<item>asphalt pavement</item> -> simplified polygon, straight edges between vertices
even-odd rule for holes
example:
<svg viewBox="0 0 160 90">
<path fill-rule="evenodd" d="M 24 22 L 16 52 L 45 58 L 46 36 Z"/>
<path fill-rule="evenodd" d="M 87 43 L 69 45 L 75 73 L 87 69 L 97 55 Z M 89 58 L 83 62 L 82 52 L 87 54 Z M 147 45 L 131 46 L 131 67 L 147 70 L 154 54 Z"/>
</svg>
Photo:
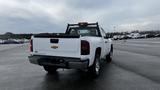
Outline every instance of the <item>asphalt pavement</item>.
<svg viewBox="0 0 160 90">
<path fill-rule="evenodd" d="M 158 39 L 148 39 L 128 40 L 114 41 L 114 51 L 113 62 L 109 64 L 105 63 L 102 64 L 102 66 L 101 73 L 99 77 L 95 79 L 91 78 L 88 74 L 82 71 L 71 69 L 70 70 L 64 69 L 58 69 L 57 73 L 56 73 L 52 75 L 46 73 L 41 66 L 30 64 L 27 57 L 29 54 L 28 48 L 28 44 L 18 45 L 12 45 L 4 46 L 0 45 L 0 90 L 160 90 L 160 38 L 156 38 Z"/>
</svg>

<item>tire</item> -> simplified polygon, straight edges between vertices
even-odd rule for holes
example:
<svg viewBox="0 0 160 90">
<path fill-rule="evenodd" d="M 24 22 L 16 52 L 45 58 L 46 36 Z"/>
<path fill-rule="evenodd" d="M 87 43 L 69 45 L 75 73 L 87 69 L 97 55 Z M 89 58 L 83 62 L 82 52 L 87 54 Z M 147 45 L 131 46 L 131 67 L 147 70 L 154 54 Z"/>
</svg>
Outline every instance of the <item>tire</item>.
<svg viewBox="0 0 160 90">
<path fill-rule="evenodd" d="M 97 54 L 95 57 L 95 59 L 93 64 L 90 68 L 89 66 L 89 70 L 88 70 L 92 77 L 93 75 L 94 78 L 99 76 L 100 72 L 100 55 Z"/>
<path fill-rule="evenodd" d="M 58 68 L 53 66 L 43 66 L 44 70 L 48 72 L 49 73 L 55 73 Z"/>
<path fill-rule="evenodd" d="M 111 49 L 109 53 L 106 57 L 106 59 L 107 63 L 111 63 L 113 55 L 113 45 L 111 45 Z"/>
</svg>

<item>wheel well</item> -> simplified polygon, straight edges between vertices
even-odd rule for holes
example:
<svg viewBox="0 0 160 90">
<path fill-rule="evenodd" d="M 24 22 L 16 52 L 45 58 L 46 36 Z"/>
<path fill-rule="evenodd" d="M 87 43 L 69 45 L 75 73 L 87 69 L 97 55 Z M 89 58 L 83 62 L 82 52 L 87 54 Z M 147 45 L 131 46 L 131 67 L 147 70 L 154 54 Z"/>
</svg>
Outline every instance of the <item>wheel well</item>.
<svg viewBox="0 0 160 90">
<path fill-rule="evenodd" d="M 95 54 L 101 55 L 101 48 L 99 46 L 96 50 L 96 53 Z"/>
<path fill-rule="evenodd" d="M 100 57 L 101 53 L 101 48 L 99 47 L 97 48 L 96 49 L 94 59 L 92 65 L 94 64 L 97 53 Z"/>
</svg>

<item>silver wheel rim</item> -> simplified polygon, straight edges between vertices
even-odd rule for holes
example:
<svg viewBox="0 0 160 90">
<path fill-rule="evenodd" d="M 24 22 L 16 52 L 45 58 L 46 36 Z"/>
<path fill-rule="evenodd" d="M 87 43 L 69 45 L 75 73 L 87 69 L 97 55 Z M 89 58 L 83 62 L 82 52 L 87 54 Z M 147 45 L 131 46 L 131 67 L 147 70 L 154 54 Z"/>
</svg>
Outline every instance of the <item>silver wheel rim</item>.
<svg viewBox="0 0 160 90">
<path fill-rule="evenodd" d="M 96 60 L 96 64 L 95 71 L 96 69 L 96 74 L 99 74 L 100 64 L 97 58 Z"/>
</svg>

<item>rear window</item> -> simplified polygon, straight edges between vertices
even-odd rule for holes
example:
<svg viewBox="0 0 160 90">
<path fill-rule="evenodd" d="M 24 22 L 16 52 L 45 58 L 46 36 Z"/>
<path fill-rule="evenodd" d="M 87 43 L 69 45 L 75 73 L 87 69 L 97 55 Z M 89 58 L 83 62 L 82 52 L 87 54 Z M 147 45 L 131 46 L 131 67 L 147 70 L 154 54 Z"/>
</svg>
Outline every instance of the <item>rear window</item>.
<svg viewBox="0 0 160 90">
<path fill-rule="evenodd" d="M 75 35 L 88 36 L 99 36 L 99 34 L 97 28 L 71 28 L 69 34 L 71 35 Z"/>
</svg>

